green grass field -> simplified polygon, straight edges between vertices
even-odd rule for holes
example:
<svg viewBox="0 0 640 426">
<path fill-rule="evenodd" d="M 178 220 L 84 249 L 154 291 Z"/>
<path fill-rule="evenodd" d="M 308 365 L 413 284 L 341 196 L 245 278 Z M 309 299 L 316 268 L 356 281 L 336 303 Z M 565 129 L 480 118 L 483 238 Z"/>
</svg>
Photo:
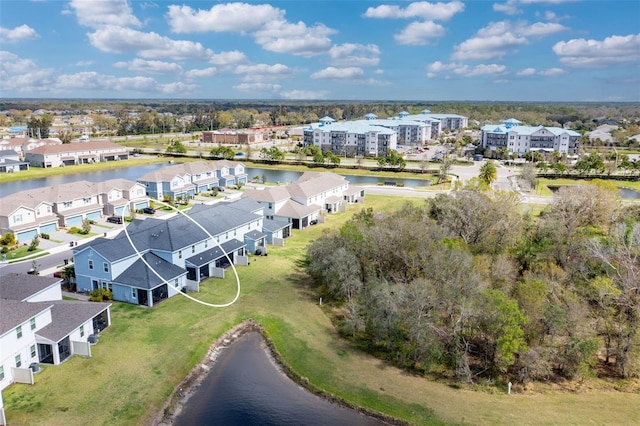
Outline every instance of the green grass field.
<svg viewBox="0 0 640 426">
<path fill-rule="evenodd" d="M 157 415 L 173 389 L 203 357 L 212 342 L 227 330 L 247 318 L 252 318 L 262 324 L 287 364 L 317 387 L 352 403 L 380 411 L 416 424 L 448 424 L 457 423 L 493 425 L 640 424 L 640 394 L 590 389 L 588 385 L 572 386 L 572 391 L 554 390 L 547 385 L 544 392 L 521 391 L 508 396 L 505 389 L 490 388 L 472 390 L 432 381 L 403 372 L 363 353 L 339 337 L 324 309 L 330 309 L 327 305 L 320 306 L 307 277 L 297 266 L 307 244 L 329 229 L 340 225 L 364 206 L 356 205 L 349 208 L 347 213 L 331 215 L 326 222 L 293 234 L 284 247 L 269 247 L 269 257 L 251 257 L 251 265 L 237 268 L 241 281 L 241 295 L 236 304 L 224 309 L 208 308 L 176 295 L 152 309 L 117 303 L 112 304 L 112 325 L 104 331 L 98 344 L 92 347 L 93 358 L 74 357 L 59 367 L 47 367 L 35 377 L 36 385 L 12 385 L 3 392 L 8 425 L 126 425 L 149 424 Z M 225 279 L 210 279 L 201 286 L 201 293 L 190 293 L 206 302 L 220 303 L 231 300 L 236 291 L 234 274 L 230 268 Z M 368 195 L 364 205 L 377 210 L 396 209 L 401 199 Z M 408 200 L 419 204 L 424 200 Z"/>
</svg>

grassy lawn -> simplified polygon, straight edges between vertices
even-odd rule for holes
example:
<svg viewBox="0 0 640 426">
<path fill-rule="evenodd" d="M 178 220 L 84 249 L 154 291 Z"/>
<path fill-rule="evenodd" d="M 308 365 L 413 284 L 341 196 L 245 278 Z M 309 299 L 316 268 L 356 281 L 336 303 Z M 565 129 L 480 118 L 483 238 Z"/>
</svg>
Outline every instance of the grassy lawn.
<svg viewBox="0 0 640 426">
<path fill-rule="evenodd" d="M 588 184 L 592 182 L 589 180 L 565 178 L 559 179 L 554 179 L 540 178 L 536 191 L 536 195 L 547 196 L 553 195 L 552 191 L 547 187 L 550 186 L 575 185 Z M 640 181 L 628 181 L 606 180 L 606 183 L 614 185 L 619 188 L 628 188 L 638 190 L 640 191 Z"/>
<path fill-rule="evenodd" d="M 46 253 L 41 249 L 36 249 L 32 251 L 28 251 L 28 246 L 23 246 L 15 250 L 12 250 L 6 253 L 6 260 L 9 262 L 15 261 L 21 259 L 25 257 L 31 257 L 36 258 L 48 253 Z"/>
<path fill-rule="evenodd" d="M 152 309 L 117 303 L 112 304 L 112 326 L 103 332 L 97 345 L 92 347 L 92 358 L 74 357 L 61 366 L 45 368 L 35 379 L 36 385 L 13 385 L 2 392 L 9 425 L 119 425 L 148 424 L 157 414 L 171 391 L 203 357 L 211 343 L 224 332 L 244 319 L 253 318 L 263 325 L 286 362 L 300 375 L 308 378 L 313 385 L 356 404 L 379 410 L 417 424 L 465 423 L 472 424 L 640 424 L 640 395 L 613 391 L 571 391 L 523 392 L 507 396 L 505 390 L 479 391 L 459 389 L 411 375 L 383 363 L 361 352 L 339 337 L 324 310 L 331 307 L 320 306 L 306 275 L 297 266 L 307 244 L 327 230 L 343 223 L 354 213 L 362 209 L 359 205 L 350 207 L 347 213 L 331 215 L 326 222 L 293 234 L 284 247 L 269 247 L 269 257 L 251 257 L 251 266 L 238 267 L 242 288 L 240 300 L 229 308 L 217 309 L 202 306 L 177 295 Z M 230 268 L 225 279 L 210 279 L 201 285 L 201 292 L 191 294 L 207 302 L 224 303 L 235 295 L 235 278 Z M 385 196 L 368 196 L 363 207 L 374 207 L 376 211 L 395 209 L 402 200 Z M 406 201 L 421 204 L 424 200 L 410 199 Z"/>
</svg>

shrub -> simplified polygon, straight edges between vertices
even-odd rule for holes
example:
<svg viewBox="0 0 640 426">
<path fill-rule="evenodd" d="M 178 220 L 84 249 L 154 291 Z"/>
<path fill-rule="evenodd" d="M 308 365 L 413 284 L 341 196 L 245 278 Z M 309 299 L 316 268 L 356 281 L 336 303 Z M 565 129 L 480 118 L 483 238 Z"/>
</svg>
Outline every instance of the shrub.
<svg viewBox="0 0 640 426">
<path fill-rule="evenodd" d="M 15 245 L 16 243 L 15 235 L 12 233 L 5 233 L 0 240 L 0 244 L 7 246 Z"/>
<path fill-rule="evenodd" d="M 36 235 L 32 240 L 27 250 L 30 252 L 35 251 L 38 247 L 40 242 L 40 238 Z"/>
<path fill-rule="evenodd" d="M 43 239 L 48 240 L 50 239 L 50 235 L 46 233 L 42 233 L 41 235 L 40 233 L 40 237 Z"/>
<path fill-rule="evenodd" d="M 73 234 L 77 234 L 81 232 L 81 229 L 77 227 L 73 226 L 75 227 L 71 227 L 68 231 L 68 233 Z"/>
<path fill-rule="evenodd" d="M 98 302 L 107 301 L 112 299 L 112 293 L 110 290 L 106 289 L 95 289 L 89 293 L 89 300 L 94 302 Z"/>
</svg>

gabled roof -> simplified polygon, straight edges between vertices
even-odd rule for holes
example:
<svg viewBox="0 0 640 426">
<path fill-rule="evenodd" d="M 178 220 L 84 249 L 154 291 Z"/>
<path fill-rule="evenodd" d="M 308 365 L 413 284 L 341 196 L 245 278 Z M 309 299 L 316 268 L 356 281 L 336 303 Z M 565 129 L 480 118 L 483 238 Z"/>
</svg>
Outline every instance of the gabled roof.
<svg viewBox="0 0 640 426">
<path fill-rule="evenodd" d="M 53 304 L 52 302 L 39 302 L 33 303 L 14 300 L 0 299 L 0 312 L 2 313 L 0 316 L 0 336 L 1 336 L 13 330 L 19 325 L 24 323 L 44 311 L 50 308 Z"/>
<path fill-rule="evenodd" d="M 203 252 L 186 259 L 186 263 L 191 266 L 198 267 L 205 265 L 211 262 L 227 256 L 230 253 L 237 250 L 247 245 L 245 243 L 237 239 L 232 239 L 218 246 L 217 244 L 212 248 Z"/>
<path fill-rule="evenodd" d="M 348 182 L 343 176 L 330 172 L 305 172 L 299 179 L 287 186 L 289 192 L 293 197 L 300 196 L 298 197 L 308 198 L 329 190 L 339 187 Z"/>
<path fill-rule="evenodd" d="M 285 186 L 276 186 L 274 187 L 266 187 L 263 189 L 246 188 L 242 195 L 242 198 L 248 197 L 254 200 L 261 202 L 269 202 L 276 203 L 285 200 L 289 199 L 291 195 Z"/>
<path fill-rule="evenodd" d="M 153 289 L 165 283 L 165 281 L 170 282 L 187 273 L 184 269 L 169 262 L 150 252 L 143 255 L 144 260 L 154 269 L 152 270 L 140 259 L 136 260 L 133 264 L 119 275 L 112 281 L 133 287 L 145 289 Z M 152 271 L 156 272 L 163 278 L 161 279 Z"/>
<path fill-rule="evenodd" d="M 262 229 L 267 232 L 271 232 L 272 233 L 291 226 L 291 224 L 287 222 L 279 221 L 271 219 L 264 219 Z"/>
<path fill-rule="evenodd" d="M 60 284 L 62 280 L 58 278 L 15 273 L 3 274 L 0 283 L 0 298 L 13 300 L 24 301 L 42 291 L 52 286 Z"/>
<path fill-rule="evenodd" d="M 112 149 L 122 152 L 126 152 L 126 148 L 108 140 L 94 140 L 89 142 L 79 142 L 67 144 L 49 144 L 37 147 L 29 151 L 28 154 L 32 153 L 35 154 L 47 155 L 54 154 L 72 154 L 83 151 L 92 151 Z"/>
<path fill-rule="evenodd" d="M 321 207 L 317 205 L 308 205 L 310 206 L 303 205 L 292 200 L 288 200 L 281 208 L 276 211 L 276 215 L 284 217 L 297 218 L 302 218 L 308 216 L 321 210 Z"/>
<path fill-rule="evenodd" d="M 266 236 L 264 233 L 256 230 L 254 230 L 247 232 L 244 236 L 245 240 L 247 239 L 255 241 Z"/>
<path fill-rule="evenodd" d="M 59 342 L 85 323 L 109 308 L 112 304 L 106 303 L 71 301 L 62 300 L 50 302 L 54 305 L 51 310 L 52 318 L 52 322 L 38 331 L 37 335 L 54 342 Z"/>
</svg>

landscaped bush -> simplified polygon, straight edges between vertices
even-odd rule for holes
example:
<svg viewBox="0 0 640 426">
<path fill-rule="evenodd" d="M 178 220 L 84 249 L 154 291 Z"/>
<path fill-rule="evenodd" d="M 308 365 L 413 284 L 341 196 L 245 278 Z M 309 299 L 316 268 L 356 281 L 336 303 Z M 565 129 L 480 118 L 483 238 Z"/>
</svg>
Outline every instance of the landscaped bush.
<svg viewBox="0 0 640 426">
<path fill-rule="evenodd" d="M 12 233 L 5 233 L 0 240 L 0 244 L 7 246 L 15 245 L 16 243 L 15 235 Z"/>
<path fill-rule="evenodd" d="M 48 240 L 50 239 L 50 235 L 45 233 L 40 234 L 40 236 L 42 239 Z"/>
<path fill-rule="evenodd" d="M 79 234 L 81 231 L 81 229 L 77 227 L 73 226 L 75 227 L 71 227 L 68 231 L 68 233 L 73 234 Z"/>
<path fill-rule="evenodd" d="M 112 299 L 112 293 L 110 290 L 106 289 L 98 289 L 91 291 L 89 294 L 89 300 L 94 302 L 98 302 L 107 301 Z"/>
</svg>

